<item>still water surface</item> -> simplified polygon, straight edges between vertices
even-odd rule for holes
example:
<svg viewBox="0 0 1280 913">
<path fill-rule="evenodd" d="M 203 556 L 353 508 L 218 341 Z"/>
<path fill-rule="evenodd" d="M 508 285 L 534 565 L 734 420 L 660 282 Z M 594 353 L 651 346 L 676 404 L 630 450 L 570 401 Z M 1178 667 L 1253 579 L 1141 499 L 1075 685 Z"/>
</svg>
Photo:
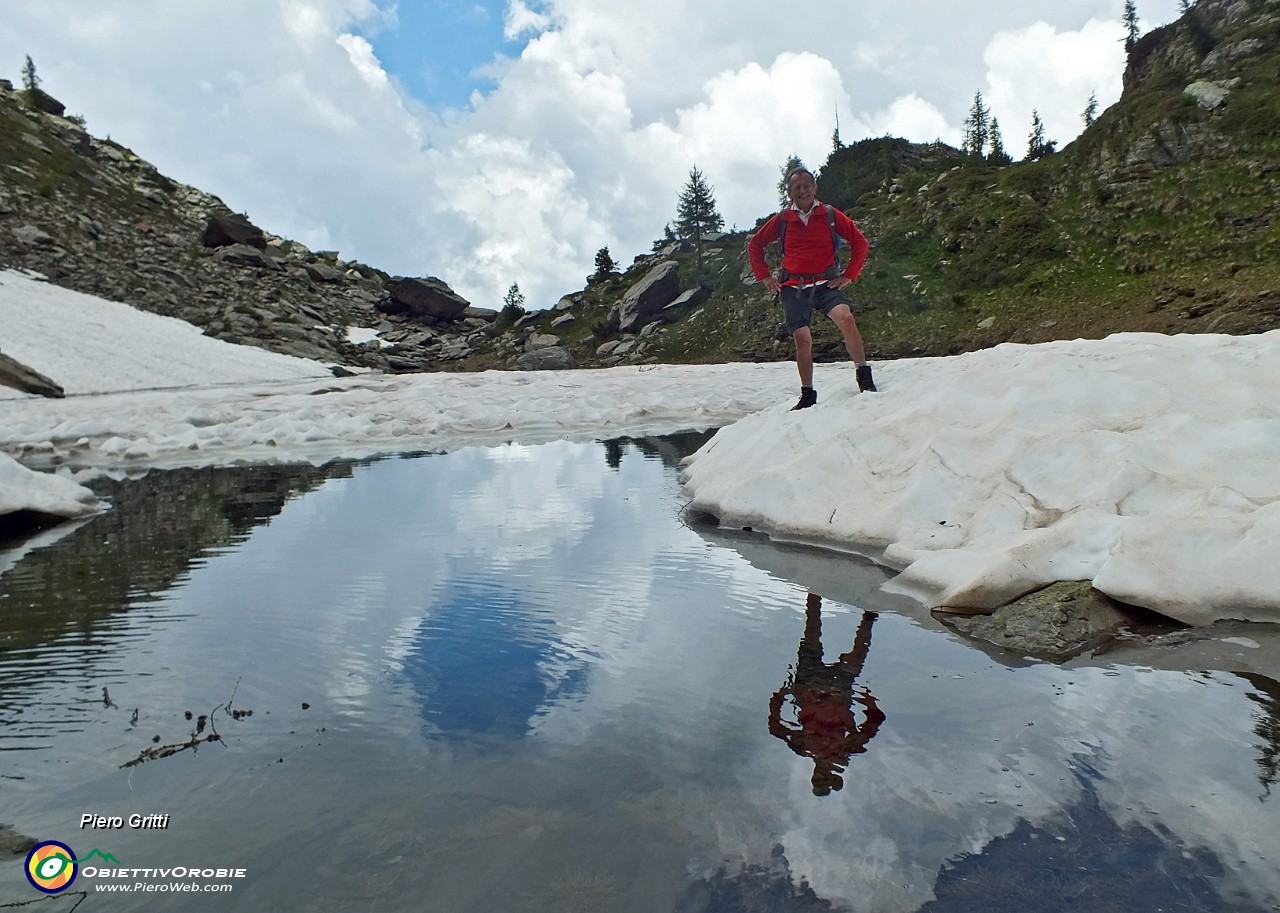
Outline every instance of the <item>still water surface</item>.
<svg viewBox="0 0 1280 913">
<path fill-rule="evenodd" d="M 946 630 L 915 605 L 877 591 L 885 573 L 855 560 L 782 547 L 698 524 L 684 514 L 676 464 L 703 436 L 501 447 L 316 467 L 181 470 L 95 484 L 115 509 L 0 559 L 0 823 L 27 837 L 65 842 L 81 859 L 95 848 L 130 867 L 245 868 L 228 895 L 100 894 L 86 874 L 36 909 L 271 911 L 780 911 L 1256 911 L 1280 909 L 1279 685 L 1265 676 L 1085 663 L 1055 666 L 984 652 Z M 0 904 L 39 900 L 13 855 L 0 862 Z M 81 828 L 84 816 L 168 815 L 166 829 Z"/>
</svg>

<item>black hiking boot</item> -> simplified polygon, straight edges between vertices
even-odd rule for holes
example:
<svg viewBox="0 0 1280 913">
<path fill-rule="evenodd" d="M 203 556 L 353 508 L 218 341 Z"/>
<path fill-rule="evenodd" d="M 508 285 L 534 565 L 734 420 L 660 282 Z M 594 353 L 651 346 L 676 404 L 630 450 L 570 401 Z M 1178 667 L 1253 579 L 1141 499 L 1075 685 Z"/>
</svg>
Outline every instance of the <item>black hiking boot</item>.
<svg viewBox="0 0 1280 913">
<path fill-rule="evenodd" d="M 802 388 L 801 396 L 796 405 L 792 407 L 792 411 L 803 409 L 813 406 L 817 403 L 817 397 L 816 390 L 812 388 Z"/>
<path fill-rule="evenodd" d="M 878 392 L 872 377 L 872 370 L 870 364 L 864 364 L 856 367 L 856 377 L 860 392 Z"/>
</svg>

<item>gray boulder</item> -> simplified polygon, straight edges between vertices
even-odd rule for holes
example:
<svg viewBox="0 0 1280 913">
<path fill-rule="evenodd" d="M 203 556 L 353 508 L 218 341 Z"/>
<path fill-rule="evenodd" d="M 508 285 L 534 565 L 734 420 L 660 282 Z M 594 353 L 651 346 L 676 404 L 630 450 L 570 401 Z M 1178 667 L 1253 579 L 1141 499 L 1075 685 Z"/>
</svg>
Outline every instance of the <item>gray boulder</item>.
<svg viewBox="0 0 1280 913">
<path fill-rule="evenodd" d="M 492 309 L 469 306 L 465 311 L 463 316 L 467 319 L 478 319 L 488 323 L 492 323 L 496 321 L 499 315 L 498 311 Z"/>
<path fill-rule="evenodd" d="M 263 251 L 267 245 L 267 240 L 262 230 L 253 224 L 244 216 L 235 214 L 213 216 L 207 224 L 202 237 L 202 242 L 206 247 L 215 248 L 238 244 L 247 245 Z"/>
<path fill-rule="evenodd" d="M 55 245 L 55 239 L 46 232 L 34 225 L 26 225 L 11 229 L 11 234 L 16 240 L 25 245 L 35 247 L 49 247 Z"/>
<path fill-rule="evenodd" d="M 1224 104 L 1227 100 L 1234 83 L 1238 83 L 1239 79 L 1225 82 L 1205 81 L 1196 81 L 1187 86 L 1183 94 L 1192 99 L 1202 108 L 1206 110 L 1212 110 Z"/>
<path fill-rule="evenodd" d="M 249 267 L 253 267 L 272 270 L 283 270 L 282 264 L 258 248 L 243 244 L 236 244 L 231 246 L 220 247 L 214 255 L 219 261 Z"/>
<path fill-rule="evenodd" d="M 663 321 L 669 323 L 675 321 L 687 310 L 708 300 L 714 288 L 707 285 L 699 285 L 698 287 L 684 291 L 662 309 L 660 316 Z"/>
<path fill-rule="evenodd" d="M 1143 622 L 1149 624 L 1148 614 L 1118 602 L 1095 590 L 1088 580 L 1056 583 L 1022 597 L 986 615 L 961 616 L 938 613 L 941 619 L 962 633 L 1019 654 L 1061 661 L 1107 644 L 1142 617 Z M 1169 629 L 1177 627 L 1176 623 L 1168 622 Z"/>
<path fill-rule="evenodd" d="M 556 347 L 560 345 L 560 338 L 553 334 L 544 334 L 535 332 L 531 334 L 524 344 L 526 351 Z"/>
<path fill-rule="evenodd" d="M 435 277 L 421 278 L 394 277 L 385 287 L 391 299 L 379 307 L 386 313 L 404 313 L 416 317 L 428 316 L 448 321 L 455 321 L 463 318 L 471 304 L 455 292 L 443 281 Z"/>
<path fill-rule="evenodd" d="M 1257 54 L 1266 49 L 1267 43 L 1261 39 L 1250 38 L 1244 40 L 1219 46 L 1207 55 L 1200 65 L 1202 71 L 1209 72 L 1225 64 L 1230 64 L 1241 58 Z"/>
<path fill-rule="evenodd" d="M 29 106 L 44 113 L 60 117 L 64 115 L 66 109 L 65 105 L 39 87 L 29 90 L 24 90 L 24 95 Z"/>
<path fill-rule="evenodd" d="M 579 368 L 578 364 L 568 349 L 562 346 L 549 346 L 527 352 L 516 359 L 515 366 L 518 370 L 526 371 L 545 370 L 570 370 Z"/>
<path fill-rule="evenodd" d="M 629 289 L 615 307 L 619 320 L 619 328 L 625 332 L 633 332 L 658 314 L 679 295 L 678 264 L 673 260 L 667 260 L 658 264 L 641 280 Z"/>
<path fill-rule="evenodd" d="M 323 263 L 316 262 L 316 263 L 307 262 L 301 266 L 306 273 L 313 281 L 329 283 L 336 283 L 342 281 L 343 275 L 341 272 Z"/>
<path fill-rule="evenodd" d="M 423 366 L 416 360 L 397 355 L 391 355 L 387 357 L 387 363 L 388 369 L 395 373 L 416 373 L 423 371 Z"/>
</svg>

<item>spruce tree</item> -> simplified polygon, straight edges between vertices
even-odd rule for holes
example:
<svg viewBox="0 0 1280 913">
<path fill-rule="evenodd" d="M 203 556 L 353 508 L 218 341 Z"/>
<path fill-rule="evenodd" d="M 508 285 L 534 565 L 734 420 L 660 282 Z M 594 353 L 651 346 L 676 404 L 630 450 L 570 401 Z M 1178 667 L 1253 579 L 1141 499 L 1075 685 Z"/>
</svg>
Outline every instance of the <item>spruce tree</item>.
<svg viewBox="0 0 1280 913">
<path fill-rule="evenodd" d="M 611 274 L 617 271 L 617 265 L 611 256 L 608 247 L 604 246 L 595 254 L 595 272 L 590 280 L 598 280 L 606 278 Z"/>
<path fill-rule="evenodd" d="M 1036 110 L 1033 110 L 1032 127 L 1029 137 L 1027 159 L 1029 161 L 1034 161 L 1056 152 L 1056 141 L 1046 139 L 1044 125 Z"/>
<path fill-rule="evenodd" d="M 22 80 L 24 89 L 29 93 L 35 92 L 39 86 L 40 80 L 36 74 L 36 68 L 31 57 L 27 54 L 22 72 Z"/>
<path fill-rule="evenodd" d="M 691 169 L 688 180 L 682 190 L 678 203 L 677 219 L 675 225 L 676 234 L 681 238 L 694 240 L 699 262 L 702 255 L 702 238 L 705 233 L 721 231 L 723 227 L 723 219 L 717 211 L 713 189 L 696 166 Z"/>
<path fill-rule="evenodd" d="M 1090 126 L 1095 122 L 1099 105 L 1095 93 L 1091 93 L 1086 107 L 1082 115 L 1083 122 L 1086 128 Z"/>
<path fill-rule="evenodd" d="M 991 121 L 989 143 L 990 152 L 987 158 L 989 163 L 1001 166 L 1011 164 L 1012 159 L 1004 147 L 1001 133 L 997 119 L 993 117 Z"/>
<path fill-rule="evenodd" d="M 990 111 L 983 103 L 981 92 L 975 93 L 974 100 L 964 124 L 965 132 L 962 151 L 971 157 L 980 161 L 984 158 L 984 151 L 987 145 L 990 131 Z"/>
<path fill-rule="evenodd" d="M 1125 48 L 1127 53 L 1132 53 L 1139 37 L 1138 26 L 1138 17 L 1136 11 L 1135 0 L 1125 0 L 1123 16 L 1123 20 L 1126 30 Z"/>
</svg>

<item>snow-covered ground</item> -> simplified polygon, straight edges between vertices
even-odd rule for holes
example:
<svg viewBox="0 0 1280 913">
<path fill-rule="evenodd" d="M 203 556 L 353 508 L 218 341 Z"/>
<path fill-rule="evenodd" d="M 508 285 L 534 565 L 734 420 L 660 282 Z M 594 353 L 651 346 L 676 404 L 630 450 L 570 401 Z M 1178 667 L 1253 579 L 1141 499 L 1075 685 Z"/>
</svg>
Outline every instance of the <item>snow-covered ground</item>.
<svg viewBox="0 0 1280 913">
<path fill-rule="evenodd" d="M 203 335 L 199 328 L 189 323 L 144 312 L 127 305 L 67 290 L 20 272 L 0 270 L 0 351 L 55 381 L 70 395 L 203 385 L 238 384 L 250 379 L 257 382 L 333 376 L 326 366 L 303 359 L 277 355 L 253 347 L 230 345 Z M 0 409 L 9 412 L 4 399 L 24 398 L 28 395 L 0 385 Z"/>
<path fill-rule="evenodd" d="M 787 364 L 711 366 L 635 366 L 601 370 L 459 374 L 365 375 L 336 379 L 326 365 L 211 339 L 189 324 L 53 286 L 17 272 L 0 272 L 0 350 L 62 385 L 66 399 L 47 399 L 0 386 L 0 450 L 36 467 L 62 464 L 81 469 L 214 464 L 235 461 L 323 460 L 422 449 L 442 449 L 512 440 L 527 442 L 717 427 L 793 394 L 795 369 Z"/>
<path fill-rule="evenodd" d="M 1199 624 L 1219 618 L 1280 620 L 1280 332 L 1247 337 L 1122 334 L 1104 340 L 1004 346 L 956 357 L 899 361 L 877 365 L 878 394 L 858 394 L 847 366 L 818 366 L 819 406 L 792 413 L 797 378 L 791 364 L 621 367 L 606 370 L 332 377 L 326 366 L 211 340 L 183 324 L 48 285 L 24 274 L 0 271 L 0 350 L 60 383 L 69 396 L 55 401 L 0 388 L 0 512 L 29 507 L 76 517 L 86 510 L 85 495 L 62 478 L 13 466 L 12 460 L 78 477 L 109 469 L 269 460 L 313 460 L 501 442 L 600 437 L 730 425 L 689 462 L 687 482 L 694 506 L 778 537 L 859 551 L 902 571 L 893 584 L 932 605 L 984 609 L 1054 579 L 1090 579 L 1103 592 Z"/>
<path fill-rule="evenodd" d="M 1050 581 L 1089 580 L 1106 594 L 1196 625 L 1227 617 L 1280 623 L 1280 331 L 1255 336 L 1120 334 L 1102 340 L 1002 346 L 961 356 L 900 361 L 879 369 L 881 393 L 860 395 L 848 379 L 832 388 L 821 407 L 797 414 L 773 407 L 724 429 L 691 461 L 686 477 L 696 507 L 779 538 L 845 546 L 902 571 L 892 585 L 936 607 L 990 609 Z"/>
</svg>

